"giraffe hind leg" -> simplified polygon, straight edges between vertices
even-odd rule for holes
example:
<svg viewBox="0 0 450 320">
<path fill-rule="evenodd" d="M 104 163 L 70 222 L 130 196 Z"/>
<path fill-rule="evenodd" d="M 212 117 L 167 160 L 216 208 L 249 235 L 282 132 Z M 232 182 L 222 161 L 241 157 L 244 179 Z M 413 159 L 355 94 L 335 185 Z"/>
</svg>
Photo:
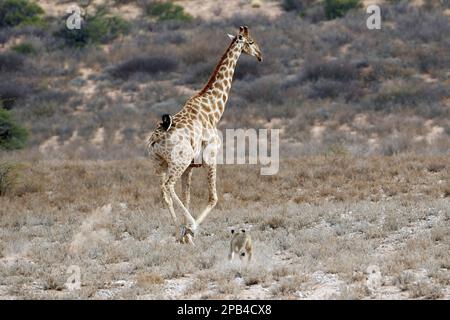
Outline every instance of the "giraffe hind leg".
<svg viewBox="0 0 450 320">
<path fill-rule="evenodd" d="M 173 202 L 166 184 L 167 179 L 165 174 L 161 174 L 161 182 L 160 186 L 163 200 L 169 210 L 170 213 L 173 221 L 176 227 L 179 228 L 179 223 L 174 210 L 173 206 Z"/>
<path fill-rule="evenodd" d="M 175 184 L 177 180 L 181 174 L 180 171 L 172 170 L 169 167 L 169 176 L 165 185 L 166 185 L 170 193 L 172 199 L 182 210 L 183 215 L 187 225 L 181 228 L 181 242 L 193 244 L 192 238 L 197 228 L 197 224 L 195 220 L 189 212 L 189 211 L 184 205 L 177 195 L 175 191 Z"/>
<path fill-rule="evenodd" d="M 178 230 L 179 224 L 177 217 L 173 208 L 173 202 L 166 184 L 167 180 L 167 173 L 166 175 L 167 167 L 167 163 L 160 157 L 154 153 L 150 152 L 148 155 L 151 163 L 151 167 L 155 175 L 159 176 L 160 182 L 160 186 L 161 194 L 163 202 L 168 209 L 170 213 L 173 222 Z"/>
</svg>

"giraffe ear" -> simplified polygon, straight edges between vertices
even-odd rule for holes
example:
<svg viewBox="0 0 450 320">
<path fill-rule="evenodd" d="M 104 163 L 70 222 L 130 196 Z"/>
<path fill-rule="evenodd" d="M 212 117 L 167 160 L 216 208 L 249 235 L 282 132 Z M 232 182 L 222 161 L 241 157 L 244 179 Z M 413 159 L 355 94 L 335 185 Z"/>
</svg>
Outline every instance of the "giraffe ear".
<svg viewBox="0 0 450 320">
<path fill-rule="evenodd" d="M 234 40 L 235 38 L 236 37 L 230 34 L 227 34 L 230 39 Z"/>
<path fill-rule="evenodd" d="M 244 27 L 242 26 L 239 27 L 239 32 L 242 33 L 244 32 Z"/>
</svg>

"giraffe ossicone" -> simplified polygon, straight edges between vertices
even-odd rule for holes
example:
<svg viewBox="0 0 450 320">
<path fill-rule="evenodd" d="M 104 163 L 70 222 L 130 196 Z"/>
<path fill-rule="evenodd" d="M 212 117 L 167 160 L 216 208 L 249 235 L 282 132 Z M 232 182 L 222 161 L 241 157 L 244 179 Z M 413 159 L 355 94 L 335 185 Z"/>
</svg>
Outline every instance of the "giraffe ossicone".
<svg viewBox="0 0 450 320">
<path fill-rule="evenodd" d="M 197 229 L 217 203 L 216 178 L 217 154 L 219 153 L 220 141 L 216 127 L 221 118 L 224 111 L 237 62 L 242 53 L 254 56 L 258 61 L 262 61 L 261 49 L 251 36 L 247 26 L 241 26 L 236 36 L 229 35 L 232 40 L 213 72 L 207 84 L 196 94 L 189 98 L 181 110 L 173 116 L 164 115 L 161 123 L 150 136 L 147 143 L 147 155 L 156 174 L 160 176 L 160 186 L 163 200 L 168 208 L 174 223 L 180 230 L 180 242 L 193 244 L 193 238 Z M 189 211 L 192 168 L 198 166 L 192 162 L 206 146 L 208 150 L 208 159 L 200 165 L 207 169 L 208 175 L 208 204 L 195 220 Z M 180 207 L 184 218 L 183 225 L 179 224 L 174 208 L 174 202 Z M 182 201 L 175 192 L 175 184 L 181 176 L 182 183 Z"/>
</svg>

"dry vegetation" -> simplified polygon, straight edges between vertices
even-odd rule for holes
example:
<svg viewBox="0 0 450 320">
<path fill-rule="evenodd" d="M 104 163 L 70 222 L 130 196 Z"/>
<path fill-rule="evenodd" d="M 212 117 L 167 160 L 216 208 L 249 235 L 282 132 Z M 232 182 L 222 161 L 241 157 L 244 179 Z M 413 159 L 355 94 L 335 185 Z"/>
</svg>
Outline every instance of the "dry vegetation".
<svg viewBox="0 0 450 320">
<path fill-rule="evenodd" d="M 162 208 L 158 185 L 148 171 L 146 160 L 112 161 L 54 161 L 38 160 L 22 164 L 17 182 L 7 195 L 0 198 L 1 275 L 0 296 L 6 298 L 338 298 L 449 298 L 450 238 L 450 162 L 447 157 L 404 156 L 357 158 L 350 156 L 329 155 L 307 157 L 283 161 L 278 176 L 263 177 L 254 166 L 222 166 L 219 171 L 219 205 L 203 224 L 194 247 L 176 244 L 169 214 Z M 228 263 L 227 256 L 230 227 L 244 226 L 250 229 L 255 243 L 255 260 L 248 268 L 238 262 Z M 195 169 L 193 214 L 198 214 L 206 202 L 206 192 L 201 188 L 205 177 L 203 170 Z M 81 267 L 81 289 L 72 291 L 66 289 L 67 269 L 71 264 Z M 379 266 L 382 277 L 379 288 L 368 286 L 366 270 L 371 265 Z"/>
<path fill-rule="evenodd" d="M 17 120 L 30 130 L 28 148 L 46 154 L 49 158 L 116 159 L 142 154 L 143 142 L 163 113 L 176 112 L 189 95 L 202 87 L 228 43 L 227 33 L 234 33 L 240 24 L 249 25 L 255 38 L 263 49 L 264 63 L 259 64 L 245 55 L 240 59 L 228 106 L 220 128 L 271 127 L 283 129 L 282 143 L 297 143 L 294 154 L 314 154 L 326 152 L 336 147 L 356 155 L 388 155 L 406 152 L 446 154 L 450 147 L 449 62 L 450 52 L 446 35 L 450 33 L 450 23 L 445 10 L 449 2 L 425 1 L 427 5 L 417 6 L 408 1 L 387 1 L 383 3 L 382 30 L 371 31 L 366 28 L 364 8 L 349 11 L 343 18 L 327 20 L 319 1 L 281 1 L 285 3 L 303 3 L 299 6 L 282 6 L 276 1 L 261 1 L 261 6 L 252 6 L 250 1 L 228 1 L 219 11 L 197 0 L 177 1 L 194 16 L 188 19 L 162 20 L 150 8 L 153 1 L 117 1 L 101 0 L 93 3 L 111 3 L 109 12 L 92 5 L 89 9 L 92 26 L 103 23 L 116 28 L 89 28 L 78 39 L 60 31 L 64 21 L 61 13 L 69 5 L 67 0 L 51 5 L 46 1 L 38 1 L 46 11 L 43 25 L 6 27 L 0 30 L 0 96 L 5 108 L 12 109 Z"/>
<path fill-rule="evenodd" d="M 216 1 L 183 0 L 175 2 L 186 10 L 174 9 L 176 20 L 156 13 L 151 0 L 96 0 L 89 9 L 91 25 L 79 39 L 61 30 L 65 9 L 70 1 L 36 1 L 45 12 L 26 25 L 0 26 L 0 101 L 5 119 L 12 116 L 29 131 L 26 149 L 19 151 L 0 150 L 0 298 L 89 298 L 100 299 L 125 298 L 151 299 L 158 298 L 288 298 L 298 299 L 337 298 L 450 299 L 450 147 L 449 42 L 450 26 L 448 1 L 383 1 L 383 30 L 367 31 L 364 8 L 351 10 L 341 18 L 328 20 L 320 1 L 231 0 L 219 7 Z M 157 179 L 152 176 L 143 155 L 144 141 L 163 113 L 175 113 L 189 96 L 204 84 L 229 41 L 226 33 L 234 33 L 238 25 L 248 25 L 263 51 L 264 61 L 261 65 L 244 55 L 239 61 L 230 98 L 219 128 L 272 128 L 281 130 L 280 171 L 275 176 L 260 176 L 258 166 L 224 165 L 218 171 L 219 203 L 199 230 L 195 248 L 176 243 L 169 213 L 163 208 Z M 255 261 L 249 266 L 227 262 L 227 251 L 231 227 L 249 227 L 255 247 Z M 206 205 L 205 172 L 195 168 L 192 195 L 194 216 Z M 71 264 L 81 267 L 81 290 L 69 290 L 65 284 Z M 0 126 L 0 139 L 7 132 Z M 104 2 L 110 10 L 98 8 Z"/>
</svg>

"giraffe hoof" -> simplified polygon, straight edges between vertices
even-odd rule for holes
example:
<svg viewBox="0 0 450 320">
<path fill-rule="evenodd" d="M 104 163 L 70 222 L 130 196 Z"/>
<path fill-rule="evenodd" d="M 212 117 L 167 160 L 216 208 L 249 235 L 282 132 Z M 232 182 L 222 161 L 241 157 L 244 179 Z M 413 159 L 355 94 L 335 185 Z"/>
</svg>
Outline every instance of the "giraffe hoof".
<svg viewBox="0 0 450 320">
<path fill-rule="evenodd" d="M 193 245 L 191 246 L 195 246 L 195 244 L 193 240 L 193 237 L 189 234 L 188 234 L 184 236 L 183 239 L 183 243 Z"/>
<path fill-rule="evenodd" d="M 180 242 L 184 244 L 190 244 L 194 245 L 193 239 L 194 235 L 195 235 L 193 230 L 190 230 L 192 229 L 184 225 L 180 227 Z"/>
</svg>

